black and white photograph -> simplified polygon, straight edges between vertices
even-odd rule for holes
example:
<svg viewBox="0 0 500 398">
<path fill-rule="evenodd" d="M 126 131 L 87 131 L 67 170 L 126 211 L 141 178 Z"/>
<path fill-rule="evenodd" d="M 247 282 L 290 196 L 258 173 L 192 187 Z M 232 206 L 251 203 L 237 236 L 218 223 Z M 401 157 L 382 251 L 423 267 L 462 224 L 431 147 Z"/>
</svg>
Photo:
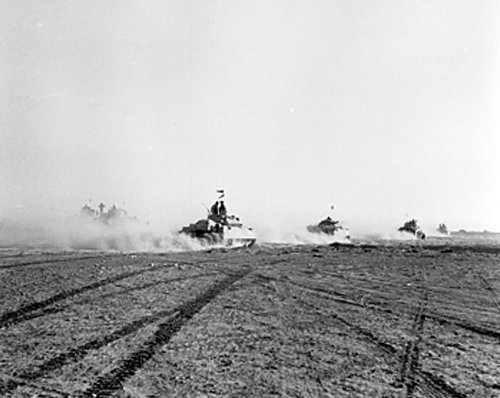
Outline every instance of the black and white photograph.
<svg viewBox="0 0 500 398">
<path fill-rule="evenodd" d="M 500 0 L 0 0 L 0 398 L 272 398 L 500 398 Z"/>
</svg>

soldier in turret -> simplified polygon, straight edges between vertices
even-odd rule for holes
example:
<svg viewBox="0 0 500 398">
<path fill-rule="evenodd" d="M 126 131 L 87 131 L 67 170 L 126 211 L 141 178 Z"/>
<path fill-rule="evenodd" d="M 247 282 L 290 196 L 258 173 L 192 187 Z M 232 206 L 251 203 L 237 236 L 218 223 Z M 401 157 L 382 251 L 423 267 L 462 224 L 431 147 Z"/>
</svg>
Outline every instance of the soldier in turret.
<svg viewBox="0 0 500 398">
<path fill-rule="evenodd" d="M 219 209 L 219 213 L 222 217 L 226 217 L 227 213 L 226 206 L 225 208 L 224 201 L 221 201 L 220 204 Z"/>
<path fill-rule="evenodd" d="M 211 207 L 210 209 L 211 215 L 219 215 L 219 203 L 217 200 Z"/>
</svg>

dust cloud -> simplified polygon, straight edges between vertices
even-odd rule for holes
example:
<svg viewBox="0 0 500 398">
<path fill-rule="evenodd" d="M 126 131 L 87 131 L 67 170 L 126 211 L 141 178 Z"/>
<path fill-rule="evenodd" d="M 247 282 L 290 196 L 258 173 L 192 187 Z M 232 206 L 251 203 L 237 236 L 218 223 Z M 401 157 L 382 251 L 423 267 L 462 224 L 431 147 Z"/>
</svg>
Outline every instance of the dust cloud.
<svg viewBox="0 0 500 398">
<path fill-rule="evenodd" d="M 305 226 L 302 228 L 298 227 L 292 228 L 276 228 L 272 229 L 263 227 L 257 231 L 259 239 L 259 242 L 266 243 L 286 244 L 293 245 L 309 244 L 322 245 L 329 244 L 335 242 L 344 243 L 349 242 L 349 231 L 339 231 L 334 236 L 321 233 L 314 233 L 308 232 Z"/>
<path fill-rule="evenodd" d="M 207 246 L 201 242 L 188 236 L 177 233 L 178 229 L 174 226 L 159 225 L 162 223 L 147 223 L 135 220 L 114 224 L 107 224 L 97 220 L 89 219 L 77 215 L 70 217 L 58 217 L 5 218 L 0 221 L 0 247 L 8 247 L 31 248 L 53 250 L 86 250 L 119 251 L 125 252 L 142 251 L 152 252 L 206 250 Z M 301 228 L 263 228 L 256 231 L 258 243 L 273 243 L 293 245 L 308 244 L 328 244 L 334 242 L 348 242 L 347 231 L 333 237 L 325 234 L 315 234 L 308 232 L 305 227 Z"/>
<path fill-rule="evenodd" d="M 136 221 L 129 221 L 112 225 L 108 225 L 99 221 L 78 216 L 74 216 L 69 218 L 59 217 L 49 219 L 45 217 L 33 218 L 2 219 L 0 226 L 0 247 L 35 248 L 39 249 L 120 251 L 124 252 L 139 251 L 177 251 L 202 250 L 206 248 L 203 244 L 187 236 L 179 234 L 172 230 Z"/>
<path fill-rule="evenodd" d="M 198 212 L 179 211 L 176 218 L 170 219 L 158 209 L 150 208 L 152 215 L 143 217 L 128 216 L 124 219 L 108 222 L 95 216 L 85 217 L 78 210 L 67 214 L 53 209 L 31 208 L 30 212 L 23 212 L 0 218 L 0 247 L 14 247 L 53 250 L 94 250 L 132 252 L 136 251 L 153 252 L 186 251 L 207 250 L 207 244 L 179 233 L 181 227 L 206 216 L 205 210 L 200 208 Z M 266 220 L 252 220 L 249 225 L 243 220 L 244 226 L 252 228 L 256 235 L 258 244 L 305 245 L 303 244 L 326 245 L 334 242 L 345 243 L 355 240 L 361 241 L 400 240 L 415 240 L 413 235 L 397 232 L 397 225 L 371 225 L 360 222 L 341 222 L 344 229 L 337 231 L 334 236 L 321 233 L 312 233 L 307 230 L 308 223 L 300 217 L 292 221 L 277 218 L 271 223 L 266 216 Z"/>
</svg>

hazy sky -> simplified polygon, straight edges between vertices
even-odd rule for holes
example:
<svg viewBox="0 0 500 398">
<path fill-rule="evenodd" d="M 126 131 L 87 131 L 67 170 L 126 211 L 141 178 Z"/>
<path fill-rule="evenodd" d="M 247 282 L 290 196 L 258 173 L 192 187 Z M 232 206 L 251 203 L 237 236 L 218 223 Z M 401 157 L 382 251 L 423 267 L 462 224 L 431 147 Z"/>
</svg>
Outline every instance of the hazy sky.
<svg viewBox="0 0 500 398">
<path fill-rule="evenodd" d="M 205 214 L 200 202 L 211 203 L 218 188 L 226 188 L 229 208 L 256 225 L 317 221 L 326 215 L 331 202 L 336 205 L 336 216 L 354 226 L 382 223 L 397 226 L 408 214 L 431 226 L 445 220 L 451 228 L 500 230 L 500 2 L 496 0 L 326 0 L 322 1 L 264 0 L 135 1 L 0 0 L 0 216 L 55 207 L 71 215 L 87 201 L 124 204 L 132 213 L 147 218 L 157 211 L 176 225 Z"/>
</svg>

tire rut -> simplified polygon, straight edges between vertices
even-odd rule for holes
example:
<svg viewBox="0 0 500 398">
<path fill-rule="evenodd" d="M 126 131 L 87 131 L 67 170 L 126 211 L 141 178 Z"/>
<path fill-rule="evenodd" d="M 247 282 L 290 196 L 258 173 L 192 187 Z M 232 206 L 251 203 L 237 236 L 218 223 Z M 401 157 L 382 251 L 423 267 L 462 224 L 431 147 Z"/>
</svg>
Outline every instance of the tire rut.
<svg viewBox="0 0 500 398">
<path fill-rule="evenodd" d="M 426 396 L 440 398 L 465 398 L 465 395 L 455 390 L 443 380 L 438 377 L 419 369 L 418 361 L 420 353 L 418 344 L 414 344 L 413 349 L 406 348 L 402 356 L 400 350 L 389 343 L 382 341 L 369 330 L 354 324 L 333 310 L 329 316 L 343 324 L 374 346 L 391 360 L 395 364 L 400 363 L 403 356 L 403 362 L 406 375 L 405 380 L 410 389 L 410 394 L 406 397 L 411 397 L 414 389 L 417 385 L 421 390 L 426 392 Z M 423 330 L 426 317 L 425 311 L 427 303 L 427 297 L 423 302 L 414 318 L 413 327 L 416 336 L 421 336 Z M 300 300 L 304 304 L 313 308 L 317 308 L 314 305 Z"/>
<path fill-rule="evenodd" d="M 175 334 L 179 332 L 184 325 L 189 321 L 207 305 L 230 287 L 236 282 L 246 276 L 251 271 L 248 269 L 235 274 L 223 280 L 196 298 L 177 308 L 177 314 L 168 320 L 158 325 L 158 328 L 154 335 L 141 347 L 130 355 L 127 359 L 123 360 L 120 365 L 100 377 L 91 387 L 84 391 L 77 394 L 77 397 L 106 397 L 122 387 L 123 382 L 135 374 L 148 361 L 155 355 L 159 348 L 168 343 Z"/>
<path fill-rule="evenodd" d="M 82 305 L 93 302 L 97 299 L 101 300 L 104 299 L 130 293 L 130 292 L 142 290 L 159 285 L 173 283 L 173 282 L 189 280 L 208 276 L 217 275 L 216 273 L 205 273 L 207 274 L 202 274 L 184 277 L 175 278 L 162 280 L 141 285 L 122 290 L 117 292 L 109 293 L 94 297 L 85 298 L 81 300 L 72 302 L 72 306 L 78 305 Z M 51 308 L 47 308 L 40 312 L 36 312 L 28 313 L 23 316 L 23 321 L 27 321 L 41 317 L 55 314 L 63 311 L 68 307 L 62 306 L 61 307 Z"/>
<path fill-rule="evenodd" d="M 38 316 L 42 316 L 52 312 L 45 308 L 58 302 L 79 294 L 99 288 L 127 278 L 143 274 L 143 273 L 155 271 L 162 268 L 172 267 L 173 265 L 169 264 L 167 265 L 158 265 L 140 269 L 135 271 L 129 272 L 106 278 L 88 285 L 62 292 L 46 299 L 28 304 L 14 311 L 7 312 L 0 316 L 0 328 L 11 326 L 33 318 L 32 313 L 36 311 L 43 310 Z"/>
<path fill-rule="evenodd" d="M 400 382 L 406 387 L 406 398 L 412 398 L 415 388 L 419 382 L 418 378 L 420 349 L 425 320 L 425 313 L 427 306 L 428 297 L 426 294 L 424 298 L 420 303 L 414 316 L 411 333 L 413 337 L 406 343 L 401 365 Z"/>
<path fill-rule="evenodd" d="M 55 389 L 40 383 L 37 383 L 22 379 L 23 378 L 2 374 L 0 375 L 8 380 L 3 386 L 0 383 L 0 392 L 3 397 L 7 393 L 15 389 L 20 386 L 26 386 L 42 392 L 48 394 L 52 394 L 47 397 L 54 397 L 54 395 L 58 397 L 71 398 L 71 394 L 67 392 L 58 390 Z M 46 395 L 40 395 L 38 394 L 33 397 L 43 397 Z"/>
<path fill-rule="evenodd" d="M 429 372 L 423 371 L 418 368 L 419 348 L 417 343 L 411 352 L 411 356 L 409 360 L 409 380 L 413 380 L 407 385 L 410 385 L 410 394 L 406 397 L 411 397 L 416 384 L 428 397 L 447 398 L 466 398 L 466 395 L 455 390 L 443 380 Z M 334 319 L 339 320 L 358 334 L 364 337 L 384 353 L 389 355 L 391 359 L 399 361 L 401 357 L 397 349 L 390 344 L 379 340 L 371 331 L 362 328 L 353 324 L 337 314 L 334 314 Z M 423 330 L 425 315 L 421 315 L 417 322 L 417 329 Z"/>
<path fill-rule="evenodd" d="M 5 393 L 13 391 L 19 386 L 29 381 L 48 376 L 51 372 L 60 368 L 68 364 L 76 362 L 82 359 L 92 350 L 97 350 L 113 342 L 138 331 L 143 328 L 177 312 L 176 308 L 163 311 L 159 311 L 150 315 L 138 319 L 107 335 L 99 337 L 86 343 L 54 357 L 39 365 L 37 369 L 32 371 L 22 371 L 17 373 L 17 381 L 9 381 L 6 386 L 0 386 L 0 393 Z M 177 278 L 145 285 L 146 286 L 163 283 L 174 282 L 180 280 L 194 279 L 196 277 L 219 275 L 214 273 L 198 275 L 194 277 Z M 57 309 L 54 313 L 62 310 Z"/>
<path fill-rule="evenodd" d="M 108 255 L 77 257 L 70 257 L 61 258 L 46 260 L 39 260 L 21 263 L 17 263 L 5 265 L 0 265 L 0 270 L 15 268 L 19 268 L 34 265 L 46 265 L 61 262 L 82 261 L 86 260 L 99 259 L 105 258 L 114 257 L 114 255 L 108 254 Z"/>
<path fill-rule="evenodd" d="M 322 294 L 328 295 L 330 300 L 343 304 L 369 309 L 392 314 L 399 316 L 401 314 L 393 309 L 367 303 L 362 303 L 358 301 L 346 294 L 329 290 L 321 287 L 314 287 L 308 286 L 289 280 L 274 279 L 277 281 L 285 282 L 301 288 L 307 290 Z M 498 339 L 500 340 L 500 331 L 490 329 L 484 326 L 472 324 L 465 319 L 460 318 L 456 318 L 433 312 L 426 312 L 426 319 L 435 321 L 441 324 L 450 325 L 457 327 L 488 337 Z"/>
<path fill-rule="evenodd" d="M 107 335 L 97 338 L 50 359 L 39 366 L 37 370 L 22 372 L 17 375 L 17 381 L 11 381 L 5 386 L 0 386 L 0 393 L 5 394 L 14 390 L 19 386 L 26 382 L 35 380 L 46 376 L 55 370 L 59 369 L 68 364 L 76 362 L 84 358 L 90 351 L 99 349 L 115 341 L 132 334 L 147 326 L 156 322 L 165 317 L 173 315 L 177 311 L 171 310 L 160 311 L 148 316 L 143 317 L 126 325 L 120 329 Z"/>
<path fill-rule="evenodd" d="M 497 311 L 500 312 L 500 301 L 498 297 L 498 294 L 494 288 L 484 275 L 480 274 L 476 269 L 476 273 L 485 288 L 489 293 L 493 303 L 494 304 Z"/>
</svg>

